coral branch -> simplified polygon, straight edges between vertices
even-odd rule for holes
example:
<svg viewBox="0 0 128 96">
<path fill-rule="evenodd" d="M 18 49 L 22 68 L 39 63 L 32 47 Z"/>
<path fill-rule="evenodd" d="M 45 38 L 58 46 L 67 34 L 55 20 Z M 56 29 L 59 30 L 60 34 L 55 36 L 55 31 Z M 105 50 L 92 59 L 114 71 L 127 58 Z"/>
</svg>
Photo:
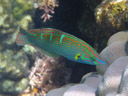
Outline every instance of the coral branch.
<svg viewBox="0 0 128 96">
<path fill-rule="evenodd" d="M 54 12 L 54 8 L 59 6 L 57 1 L 55 0 L 43 0 L 43 3 L 40 3 L 37 8 L 39 8 L 39 9 L 44 11 L 44 14 L 40 17 L 45 20 L 42 20 L 45 22 L 53 16 L 50 15 L 56 13 Z"/>
</svg>

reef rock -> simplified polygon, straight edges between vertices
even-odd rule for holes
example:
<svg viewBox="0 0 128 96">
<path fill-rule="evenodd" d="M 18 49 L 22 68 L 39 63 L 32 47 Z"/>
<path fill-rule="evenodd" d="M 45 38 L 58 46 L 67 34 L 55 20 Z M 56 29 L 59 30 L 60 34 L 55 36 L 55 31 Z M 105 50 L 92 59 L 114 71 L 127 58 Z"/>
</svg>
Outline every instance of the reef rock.
<svg viewBox="0 0 128 96">
<path fill-rule="evenodd" d="M 111 36 L 108 41 L 107 45 L 109 45 L 113 43 L 114 42 L 126 42 L 128 39 L 128 32 L 126 31 L 121 31 Z"/>
<path fill-rule="evenodd" d="M 121 75 L 123 71 L 126 67 L 128 63 L 127 64 L 128 56 L 123 56 L 113 62 L 109 67 L 106 72 L 105 71 L 104 77 L 98 88 L 98 92 L 99 96 L 107 96 L 107 94 L 111 94 L 115 92 L 117 92 L 119 86 L 121 81 Z"/>
<path fill-rule="evenodd" d="M 90 86 L 94 88 L 98 88 L 97 87 L 99 83 L 102 78 L 102 76 L 97 74 L 96 72 L 93 72 L 89 73 L 83 76 L 80 82 L 82 84 L 88 84 L 88 86 Z M 94 81 L 95 81 L 95 82 L 94 83 Z"/>
<path fill-rule="evenodd" d="M 100 74 L 104 74 L 104 73 L 109 66 L 110 65 L 117 59 L 122 56 L 126 56 L 127 55 L 125 51 L 125 46 L 126 42 L 113 42 L 113 43 L 106 47 L 100 54 L 100 55 L 102 58 L 107 64 L 103 65 L 98 66 L 100 65 L 98 65 L 96 66 L 97 70 Z"/>
<path fill-rule="evenodd" d="M 102 79 L 102 76 L 99 75 L 95 73 L 90 73 L 84 76 L 83 77 L 80 83 L 81 84 L 77 84 L 71 87 L 65 92 L 63 96 L 95 96 L 95 93 L 99 84 Z"/>
<path fill-rule="evenodd" d="M 124 96 L 128 96 L 128 64 L 127 66 L 123 72 L 122 75 L 122 77 L 120 85 L 118 89 L 118 94 L 119 92 L 121 96 L 123 95 Z"/>
<path fill-rule="evenodd" d="M 87 75 L 83 76 L 83 77 L 80 83 L 79 84 L 75 84 L 75 85 L 70 84 L 66 86 L 64 86 L 60 88 L 53 90 L 49 92 L 48 93 L 46 96 L 95 96 L 95 92 L 96 92 L 98 86 L 102 79 L 102 76 L 101 76 L 96 73 L 88 73 Z"/>
<path fill-rule="evenodd" d="M 82 84 L 79 84 L 75 85 L 70 88 L 65 92 L 63 96 L 95 96 L 95 89 L 94 89 L 90 86 Z"/>
<path fill-rule="evenodd" d="M 64 92 L 69 88 L 75 84 L 69 84 L 67 85 L 66 85 L 60 88 L 54 89 L 49 92 L 48 93 L 46 96 L 54 96 L 52 95 L 57 96 L 63 96 Z"/>
</svg>

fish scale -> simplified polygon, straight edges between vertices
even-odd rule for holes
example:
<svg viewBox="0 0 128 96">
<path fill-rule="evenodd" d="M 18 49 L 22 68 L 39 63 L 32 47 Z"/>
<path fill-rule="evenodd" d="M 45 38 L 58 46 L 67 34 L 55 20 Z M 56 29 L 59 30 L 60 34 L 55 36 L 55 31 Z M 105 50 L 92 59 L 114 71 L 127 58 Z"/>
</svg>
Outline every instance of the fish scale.
<svg viewBox="0 0 128 96">
<path fill-rule="evenodd" d="M 26 44 L 28 44 L 36 48 L 43 54 L 44 52 L 46 55 L 53 56 L 61 56 L 59 55 L 66 57 L 66 58 L 76 62 L 80 62 L 81 63 L 94 65 L 101 64 L 105 64 L 105 63 L 94 49 L 88 44 L 82 40 L 78 38 L 77 37 L 65 32 L 55 29 L 51 28 L 37 29 L 31 29 L 27 31 L 21 28 L 19 33 L 17 37 L 17 44 L 22 46 Z M 24 41 L 23 42 L 23 37 L 25 37 Z"/>
</svg>

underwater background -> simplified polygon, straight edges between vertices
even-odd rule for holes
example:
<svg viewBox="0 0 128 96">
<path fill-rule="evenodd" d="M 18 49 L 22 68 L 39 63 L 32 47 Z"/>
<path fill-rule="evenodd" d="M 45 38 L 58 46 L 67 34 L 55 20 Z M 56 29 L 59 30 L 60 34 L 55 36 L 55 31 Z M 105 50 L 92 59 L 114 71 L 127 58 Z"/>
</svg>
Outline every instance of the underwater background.
<svg viewBox="0 0 128 96">
<path fill-rule="evenodd" d="M 128 0 L 0 0 L 0 96 L 128 96 L 128 55 L 128 30 L 127 32 L 128 24 Z M 83 64 L 71 61 L 63 57 L 54 58 L 46 56 L 40 53 L 33 47 L 28 45 L 22 46 L 16 46 L 16 37 L 20 26 L 25 29 L 30 29 L 53 28 L 58 29 L 71 34 L 83 40 L 89 44 L 99 53 L 101 57 L 106 63 L 105 65 L 93 65 Z"/>
</svg>

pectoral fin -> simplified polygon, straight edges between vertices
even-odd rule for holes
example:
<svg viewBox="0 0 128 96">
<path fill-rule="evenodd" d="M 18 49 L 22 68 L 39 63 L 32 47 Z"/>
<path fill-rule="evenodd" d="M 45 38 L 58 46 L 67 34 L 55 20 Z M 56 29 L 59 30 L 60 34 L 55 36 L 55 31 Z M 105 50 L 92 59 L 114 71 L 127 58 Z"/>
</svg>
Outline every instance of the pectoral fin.
<svg viewBox="0 0 128 96">
<path fill-rule="evenodd" d="M 60 55 L 55 53 L 44 50 L 37 48 L 36 48 L 40 53 L 51 57 L 59 57 Z"/>
</svg>

